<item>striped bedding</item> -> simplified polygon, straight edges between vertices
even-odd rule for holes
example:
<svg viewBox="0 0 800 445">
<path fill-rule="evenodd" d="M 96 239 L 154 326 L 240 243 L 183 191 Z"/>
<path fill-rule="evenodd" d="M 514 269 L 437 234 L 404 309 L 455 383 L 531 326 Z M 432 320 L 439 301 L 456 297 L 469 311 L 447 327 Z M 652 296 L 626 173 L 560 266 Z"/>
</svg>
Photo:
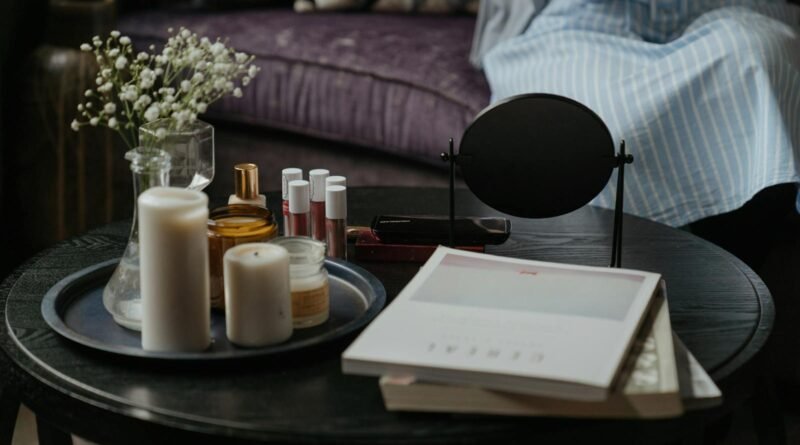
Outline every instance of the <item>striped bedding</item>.
<svg viewBox="0 0 800 445">
<path fill-rule="evenodd" d="M 525 92 L 546 92 L 569 96 L 589 106 L 604 119 L 617 140 L 624 139 L 637 161 L 626 170 L 625 211 L 674 226 L 737 209 L 765 187 L 800 180 L 800 8 L 781 1 L 728 0 L 550 0 L 538 11 L 525 32 L 497 45 L 482 60 L 491 87 L 493 101 Z M 613 206 L 614 179 L 593 203 L 605 207 Z"/>
</svg>

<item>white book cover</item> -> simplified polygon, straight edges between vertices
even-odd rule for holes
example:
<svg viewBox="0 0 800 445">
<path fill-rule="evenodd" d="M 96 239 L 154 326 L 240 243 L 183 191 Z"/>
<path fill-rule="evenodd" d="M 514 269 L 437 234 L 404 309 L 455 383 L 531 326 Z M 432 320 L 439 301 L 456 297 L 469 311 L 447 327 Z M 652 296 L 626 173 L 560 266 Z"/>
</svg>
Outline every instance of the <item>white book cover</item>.
<svg viewBox="0 0 800 445">
<path fill-rule="evenodd" d="M 408 376 L 420 380 L 461 385 L 474 385 L 513 392 L 579 400 L 605 400 L 655 293 L 660 290 L 660 274 L 632 270 L 571 265 L 507 258 L 440 247 L 395 299 L 362 333 L 343 354 L 343 372 L 351 374 Z"/>
</svg>

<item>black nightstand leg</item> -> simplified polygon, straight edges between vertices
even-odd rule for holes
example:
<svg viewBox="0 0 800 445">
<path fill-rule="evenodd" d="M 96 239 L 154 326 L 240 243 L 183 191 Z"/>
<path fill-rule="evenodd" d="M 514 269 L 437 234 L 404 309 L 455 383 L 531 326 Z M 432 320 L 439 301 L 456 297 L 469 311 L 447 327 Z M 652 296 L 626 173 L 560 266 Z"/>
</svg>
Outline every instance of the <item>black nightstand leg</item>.
<svg viewBox="0 0 800 445">
<path fill-rule="evenodd" d="M 753 417 L 757 436 L 759 444 L 764 445 L 782 445 L 787 443 L 787 439 L 783 415 L 780 408 L 780 403 L 776 396 L 773 384 L 767 376 L 762 375 L 758 378 L 755 389 L 755 393 L 752 400 Z"/>
<path fill-rule="evenodd" d="M 19 400 L 7 389 L 0 387 L 0 445 L 10 445 L 12 441 L 13 436 L 20 404 Z"/>
<path fill-rule="evenodd" d="M 37 416 L 37 432 L 40 445 L 72 445 L 72 440 L 71 435 L 55 427 L 46 421 Z"/>
</svg>

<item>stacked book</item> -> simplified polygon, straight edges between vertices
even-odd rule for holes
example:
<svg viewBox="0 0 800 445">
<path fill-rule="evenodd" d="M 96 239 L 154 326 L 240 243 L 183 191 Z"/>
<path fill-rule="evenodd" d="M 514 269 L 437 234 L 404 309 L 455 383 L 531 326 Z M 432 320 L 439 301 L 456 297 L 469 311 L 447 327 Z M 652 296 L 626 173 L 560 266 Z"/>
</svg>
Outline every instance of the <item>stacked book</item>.
<svg viewBox="0 0 800 445">
<path fill-rule="evenodd" d="M 343 354 L 344 373 L 378 376 L 385 405 L 388 410 L 605 418 L 667 418 L 681 415 L 685 410 L 714 406 L 721 402 L 722 395 L 709 376 L 672 331 L 664 282 L 659 274 L 632 270 L 590 267 L 513 259 L 439 247 L 408 285 Z"/>
</svg>

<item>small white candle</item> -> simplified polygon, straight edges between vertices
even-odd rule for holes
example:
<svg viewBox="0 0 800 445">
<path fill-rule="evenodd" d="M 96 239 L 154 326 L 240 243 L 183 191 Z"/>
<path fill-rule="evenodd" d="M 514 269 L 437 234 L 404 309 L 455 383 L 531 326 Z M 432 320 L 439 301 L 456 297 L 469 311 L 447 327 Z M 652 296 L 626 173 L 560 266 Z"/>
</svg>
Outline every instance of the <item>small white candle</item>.
<svg viewBox="0 0 800 445">
<path fill-rule="evenodd" d="M 289 267 L 290 259 L 288 251 L 281 246 L 264 243 L 249 243 L 236 246 L 227 250 L 224 256 L 224 277 L 226 301 L 226 332 L 229 340 L 238 345 L 250 347 L 263 346 L 282 342 L 290 337 L 293 329 Z"/>
<path fill-rule="evenodd" d="M 208 244 L 207 238 L 208 198 L 203 192 L 170 187 L 154 187 L 143 192 L 138 199 L 139 242 L 140 246 L 140 278 L 143 313 L 141 327 L 142 346 L 145 350 L 162 351 L 203 351 L 210 345 L 210 314 Z"/>
</svg>

